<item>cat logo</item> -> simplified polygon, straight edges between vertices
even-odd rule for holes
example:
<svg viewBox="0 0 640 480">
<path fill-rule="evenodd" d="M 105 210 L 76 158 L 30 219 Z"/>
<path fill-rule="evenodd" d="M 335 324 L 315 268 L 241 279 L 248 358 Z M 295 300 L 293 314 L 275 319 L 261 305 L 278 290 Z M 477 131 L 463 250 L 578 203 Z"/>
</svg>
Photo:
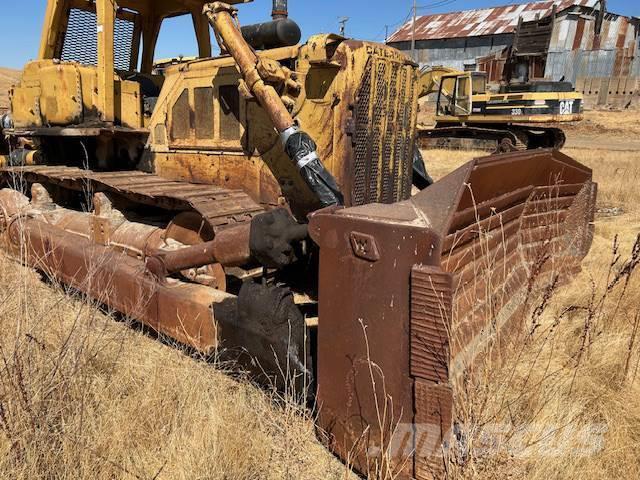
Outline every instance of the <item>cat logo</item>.
<svg viewBox="0 0 640 480">
<path fill-rule="evenodd" d="M 560 115 L 571 115 L 573 112 L 574 100 L 568 100 L 566 101 L 561 101 L 560 104 Z"/>
</svg>

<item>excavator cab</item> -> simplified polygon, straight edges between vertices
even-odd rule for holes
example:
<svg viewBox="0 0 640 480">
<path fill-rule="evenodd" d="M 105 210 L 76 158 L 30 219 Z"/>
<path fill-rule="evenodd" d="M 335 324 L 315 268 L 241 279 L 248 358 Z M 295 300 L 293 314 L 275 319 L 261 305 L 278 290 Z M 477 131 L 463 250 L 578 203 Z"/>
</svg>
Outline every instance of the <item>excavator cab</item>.
<svg viewBox="0 0 640 480">
<path fill-rule="evenodd" d="M 470 116 L 473 112 L 473 104 L 474 96 L 486 94 L 487 88 L 487 75 L 483 72 L 468 72 L 443 76 L 440 85 L 436 111 L 438 116 Z"/>
</svg>

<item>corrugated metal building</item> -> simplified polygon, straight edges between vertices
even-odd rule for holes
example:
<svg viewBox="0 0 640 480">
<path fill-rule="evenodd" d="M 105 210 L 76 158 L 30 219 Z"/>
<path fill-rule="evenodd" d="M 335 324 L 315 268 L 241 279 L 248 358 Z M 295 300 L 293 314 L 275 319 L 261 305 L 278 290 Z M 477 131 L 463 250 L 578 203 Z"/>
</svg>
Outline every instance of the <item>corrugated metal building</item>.
<svg viewBox="0 0 640 480">
<path fill-rule="evenodd" d="M 532 2 L 524 4 L 418 17 L 415 27 L 416 61 L 422 65 L 445 65 L 461 70 L 483 70 L 488 72 L 492 81 L 497 82 L 503 79 L 504 67 L 509 53 L 526 51 L 532 44 L 539 48 L 538 52 L 526 52 L 530 62 L 530 77 L 569 81 L 588 96 L 586 104 L 607 104 L 625 102 L 625 98 L 636 94 L 640 69 L 640 60 L 638 56 L 640 20 L 606 12 L 606 0 L 557 0 Z M 404 25 L 388 39 L 388 43 L 402 50 L 410 50 L 414 27 L 412 20 Z"/>
</svg>

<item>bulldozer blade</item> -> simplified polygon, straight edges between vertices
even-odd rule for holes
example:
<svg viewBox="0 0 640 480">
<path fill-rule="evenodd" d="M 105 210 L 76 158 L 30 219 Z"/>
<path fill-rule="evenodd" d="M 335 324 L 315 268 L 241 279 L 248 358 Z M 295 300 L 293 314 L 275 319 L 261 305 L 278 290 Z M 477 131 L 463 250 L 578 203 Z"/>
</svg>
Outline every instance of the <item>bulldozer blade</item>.
<svg viewBox="0 0 640 480">
<path fill-rule="evenodd" d="M 329 433 L 334 451 L 365 473 L 374 460 L 409 478 L 438 478 L 444 470 L 444 451 L 451 439 L 456 378 L 471 373 L 492 342 L 515 335 L 528 302 L 545 286 L 569 280 L 578 270 L 592 243 L 596 189 L 590 170 L 559 151 L 544 150 L 491 156 L 470 162 L 407 201 L 391 205 L 378 204 L 317 212 L 311 219 L 310 232 L 320 247 L 318 370 L 319 423 Z"/>
</svg>

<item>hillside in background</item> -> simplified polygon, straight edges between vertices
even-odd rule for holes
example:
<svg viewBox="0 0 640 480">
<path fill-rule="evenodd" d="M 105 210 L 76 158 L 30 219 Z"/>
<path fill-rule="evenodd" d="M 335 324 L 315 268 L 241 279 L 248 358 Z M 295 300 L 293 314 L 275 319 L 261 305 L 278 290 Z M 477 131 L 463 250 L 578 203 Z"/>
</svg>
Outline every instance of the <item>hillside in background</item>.
<svg viewBox="0 0 640 480">
<path fill-rule="evenodd" d="M 0 67 L 0 110 L 8 109 L 8 91 L 14 83 L 15 84 L 19 80 L 20 76 L 20 71 L 11 69 L 3 68 Z"/>
</svg>

